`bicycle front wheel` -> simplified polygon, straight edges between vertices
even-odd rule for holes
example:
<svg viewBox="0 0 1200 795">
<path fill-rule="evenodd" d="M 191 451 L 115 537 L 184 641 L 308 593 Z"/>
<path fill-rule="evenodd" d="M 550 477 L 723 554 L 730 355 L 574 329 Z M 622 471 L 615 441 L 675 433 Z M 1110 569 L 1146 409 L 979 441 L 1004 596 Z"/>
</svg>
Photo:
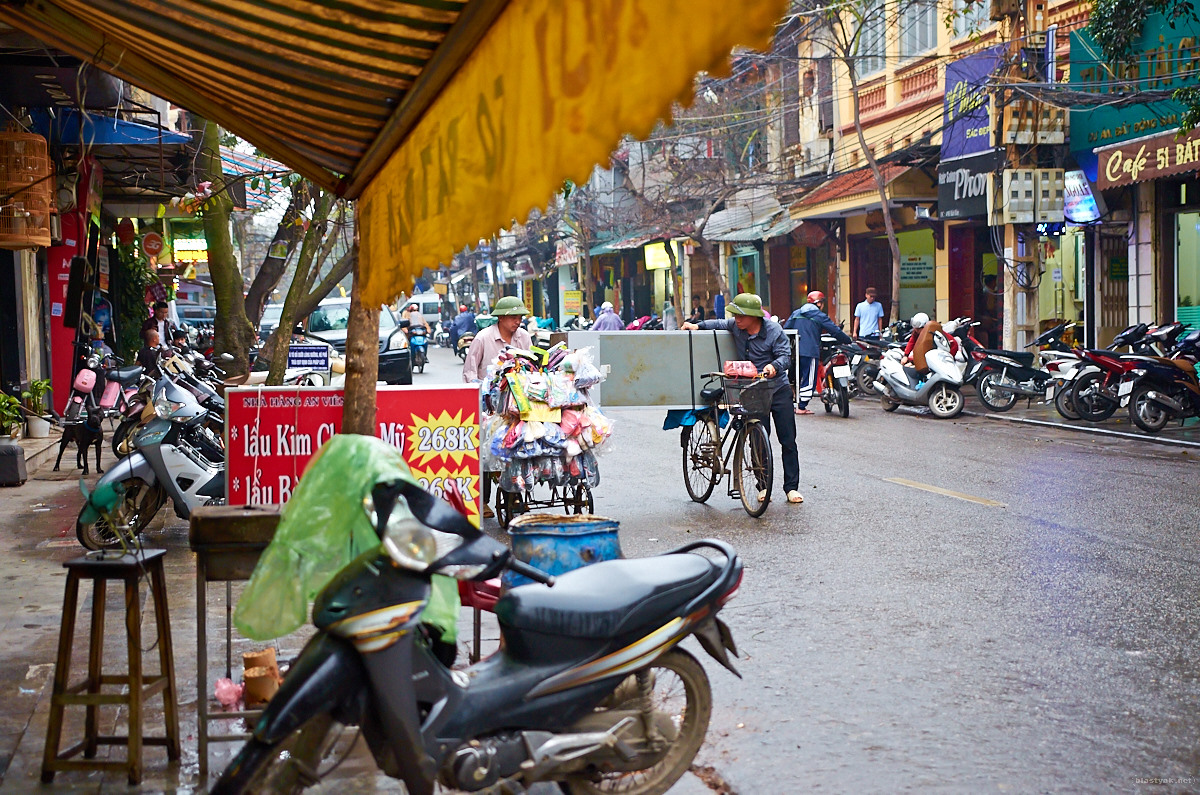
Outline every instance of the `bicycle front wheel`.
<svg viewBox="0 0 1200 795">
<path fill-rule="evenodd" d="M 684 428 L 681 441 L 683 449 L 683 471 L 685 486 L 692 501 L 703 503 L 709 498 L 719 478 L 720 466 L 719 432 L 715 422 L 710 419 L 698 420 L 693 426 Z"/>
<path fill-rule="evenodd" d="M 738 491 L 743 507 L 751 517 L 759 517 L 764 513 L 769 503 L 773 484 L 773 462 L 769 439 L 766 431 L 761 422 L 753 422 L 748 424 L 738 438 L 734 461 L 734 470 L 735 486 Z"/>
</svg>

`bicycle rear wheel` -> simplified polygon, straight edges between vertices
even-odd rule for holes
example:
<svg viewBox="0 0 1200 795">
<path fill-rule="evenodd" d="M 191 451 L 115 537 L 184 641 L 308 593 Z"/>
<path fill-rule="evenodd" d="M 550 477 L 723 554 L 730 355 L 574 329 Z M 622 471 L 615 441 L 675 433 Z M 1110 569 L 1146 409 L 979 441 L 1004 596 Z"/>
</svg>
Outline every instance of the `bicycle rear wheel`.
<svg viewBox="0 0 1200 795">
<path fill-rule="evenodd" d="M 720 469 L 719 464 L 720 451 L 718 439 L 718 430 L 714 421 L 710 419 L 698 420 L 693 426 L 684 427 L 681 441 L 683 449 L 683 471 L 685 486 L 692 500 L 702 503 L 709 498 L 719 478 Z"/>
<path fill-rule="evenodd" d="M 739 436 L 734 459 L 734 484 L 739 494 L 743 507 L 751 517 L 759 517 L 764 513 L 769 503 L 773 485 L 773 462 L 769 440 L 766 430 L 760 422 L 750 422 Z"/>
</svg>

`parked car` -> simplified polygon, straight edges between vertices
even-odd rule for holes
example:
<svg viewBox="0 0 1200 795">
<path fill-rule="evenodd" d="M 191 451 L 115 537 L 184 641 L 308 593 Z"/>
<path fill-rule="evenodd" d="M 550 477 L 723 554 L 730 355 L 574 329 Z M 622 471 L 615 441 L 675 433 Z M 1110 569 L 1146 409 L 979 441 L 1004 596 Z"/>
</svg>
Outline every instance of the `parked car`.
<svg viewBox="0 0 1200 795">
<path fill-rule="evenodd" d="M 390 384 L 412 384 L 411 360 L 407 336 L 398 323 L 394 314 L 386 307 L 381 307 L 379 330 L 379 379 Z M 350 298 L 330 298 L 322 301 L 306 320 L 305 327 L 309 336 L 331 344 L 340 355 L 345 353 L 346 337 L 350 308 Z"/>
<path fill-rule="evenodd" d="M 176 310 L 181 323 L 192 327 L 211 326 L 215 323 L 216 307 L 191 303 L 185 303 L 177 300 Z"/>
<path fill-rule="evenodd" d="M 277 326 L 282 313 L 283 303 L 266 304 L 259 325 L 258 337 L 263 343 L 271 335 Z"/>
</svg>

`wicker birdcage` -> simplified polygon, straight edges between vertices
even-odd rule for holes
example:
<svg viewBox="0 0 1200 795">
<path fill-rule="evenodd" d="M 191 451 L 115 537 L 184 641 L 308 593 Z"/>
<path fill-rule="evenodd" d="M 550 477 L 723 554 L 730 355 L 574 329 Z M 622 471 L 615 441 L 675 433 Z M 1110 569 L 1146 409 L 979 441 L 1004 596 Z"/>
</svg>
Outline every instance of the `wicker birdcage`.
<svg viewBox="0 0 1200 795">
<path fill-rule="evenodd" d="M 0 248 L 16 250 L 51 245 L 51 214 L 53 209 L 54 180 L 46 139 L 36 134 L 8 130 L 0 133 Z"/>
</svg>

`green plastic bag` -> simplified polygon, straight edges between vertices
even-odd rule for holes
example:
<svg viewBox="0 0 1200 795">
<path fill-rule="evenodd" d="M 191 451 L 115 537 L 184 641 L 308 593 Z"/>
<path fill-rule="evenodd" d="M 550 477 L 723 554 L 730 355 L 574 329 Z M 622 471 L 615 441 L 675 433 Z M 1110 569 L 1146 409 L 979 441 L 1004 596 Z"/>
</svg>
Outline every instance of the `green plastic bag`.
<svg viewBox="0 0 1200 795">
<path fill-rule="evenodd" d="M 234 622 L 239 632 L 251 640 L 270 640 L 293 632 L 307 622 L 309 604 L 334 575 L 360 554 L 381 545 L 362 505 L 376 483 L 400 478 L 416 482 L 398 449 L 371 436 L 338 434 L 325 444 L 309 463 L 291 499 L 286 504 L 274 538 L 263 553 L 235 609 Z M 430 599 L 421 620 L 439 629 L 445 642 L 455 643 L 459 600 L 456 580 L 435 575 Z M 394 510 L 406 510 L 401 502 Z"/>
</svg>

